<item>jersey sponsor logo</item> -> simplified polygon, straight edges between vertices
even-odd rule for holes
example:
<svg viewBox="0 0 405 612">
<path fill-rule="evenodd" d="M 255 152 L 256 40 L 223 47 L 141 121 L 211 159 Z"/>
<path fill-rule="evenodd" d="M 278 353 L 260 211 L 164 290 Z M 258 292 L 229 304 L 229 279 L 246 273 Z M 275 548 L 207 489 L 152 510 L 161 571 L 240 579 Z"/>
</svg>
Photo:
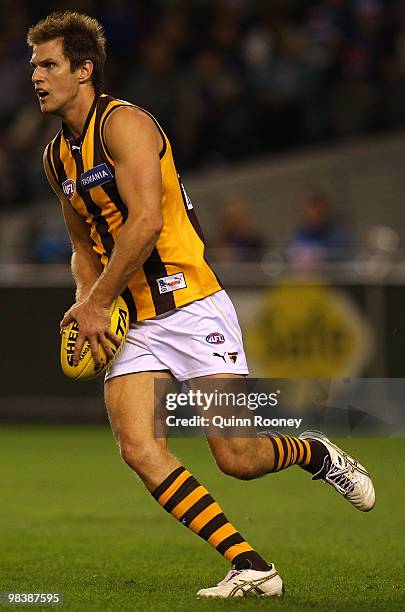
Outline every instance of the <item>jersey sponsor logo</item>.
<svg viewBox="0 0 405 612">
<path fill-rule="evenodd" d="M 160 295 L 165 293 L 176 291 L 183 288 L 187 288 L 187 286 L 184 275 L 181 271 L 180 273 L 175 274 L 157 279 L 158 286 Z"/>
<path fill-rule="evenodd" d="M 213 332 L 206 336 L 206 340 L 209 344 L 220 345 L 218 344 L 222 344 L 226 341 L 224 335 L 218 332 Z"/>
<path fill-rule="evenodd" d="M 102 163 L 85 172 L 81 174 L 80 179 L 81 184 L 82 188 L 87 191 L 97 186 L 101 185 L 110 181 L 114 178 L 108 167 L 106 163 Z"/>
<path fill-rule="evenodd" d="M 62 186 L 63 192 L 65 195 L 69 200 L 73 197 L 75 190 L 75 181 L 72 179 L 68 179 L 64 181 L 63 180 Z"/>
</svg>

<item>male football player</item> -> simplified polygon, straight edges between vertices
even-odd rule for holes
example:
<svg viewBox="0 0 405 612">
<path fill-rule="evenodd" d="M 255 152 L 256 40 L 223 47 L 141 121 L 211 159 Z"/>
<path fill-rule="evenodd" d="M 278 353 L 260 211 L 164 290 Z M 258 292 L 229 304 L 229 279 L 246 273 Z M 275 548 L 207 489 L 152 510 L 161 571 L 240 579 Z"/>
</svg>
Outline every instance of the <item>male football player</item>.
<svg viewBox="0 0 405 612">
<path fill-rule="evenodd" d="M 52 14 L 28 30 L 28 42 L 32 49 L 32 79 L 42 113 L 58 115 L 62 121 L 61 129 L 44 151 L 45 173 L 62 206 L 73 249 L 72 270 L 76 285 L 76 302 L 63 317 L 62 328 L 75 318 L 80 329 L 74 359 L 77 364 L 85 338 L 89 339 L 95 361 L 99 363 L 98 342 L 112 358 L 109 340 L 120 342 L 109 330 L 109 307 L 120 293 L 127 302 L 132 322 L 126 343 L 106 374 L 105 397 L 110 421 L 124 461 L 137 473 L 158 503 L 189 529 L 203 538 L 230 561 L 232 569 L 215 587 L 200 589 L 198 596 L 235 597 L 249 595 L 281 596 L 284 585 L 273 564 L 266 561 L 230 523 L 213 497 L 168 450 L 166 438 L 154 436 L 154 383 L 157 379 L 187 381 L 194 385 L 208 377 L 244 378 L 248 373 L 239 324 L 231 302 L 204 256 L 204 239 L 192 204 L 177 173 L 169 141 L 159 124 L 147 111 L 102 93 L 105 40 L 101 25 L 89 16 L 69 12 Z M 359 510 L 368 511 L 374 506 L 374 487 L 365 469 L 318 432 L 305 432 L 297 438 L 274 433 L 261 437 L 228 439 L 207 435 L 210 448 L 221 471 L 236 478 L 250 479 L 297 465 L 330 484 Z M 209 340 L 213 333 L 221 345 L 221 359 L 216 358 Z"/>
</svg>

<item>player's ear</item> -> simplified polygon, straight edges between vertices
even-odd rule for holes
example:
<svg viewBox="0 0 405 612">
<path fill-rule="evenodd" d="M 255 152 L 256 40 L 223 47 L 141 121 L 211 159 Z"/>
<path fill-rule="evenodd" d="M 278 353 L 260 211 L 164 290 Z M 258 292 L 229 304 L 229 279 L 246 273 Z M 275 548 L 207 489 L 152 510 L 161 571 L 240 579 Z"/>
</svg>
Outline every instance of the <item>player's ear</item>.
<svg viewBox="0 0 405 612">
<path fill-rule="evenodd" d="M 80 68 L 79 79 L 79 83 L 84 83 L 90 80 L 93 70 L 93 62 L 90 60 L 85 60 Z"/>
</svg>

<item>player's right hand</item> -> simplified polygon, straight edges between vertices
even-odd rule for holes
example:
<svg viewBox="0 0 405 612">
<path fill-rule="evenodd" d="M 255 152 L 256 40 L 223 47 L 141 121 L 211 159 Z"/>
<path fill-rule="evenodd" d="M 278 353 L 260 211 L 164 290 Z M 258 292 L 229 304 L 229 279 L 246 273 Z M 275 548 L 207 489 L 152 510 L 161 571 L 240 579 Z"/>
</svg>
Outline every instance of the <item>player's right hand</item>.
<svg viewBox="0 0 405 612">
<path fill-rule="evenodd" d="M 108 340 L 109 338 L 118 348 L 122 340 L 110 330 L 110 317 L 109 308 L 101 305 L 90 298 L 86 299 L 76 303 L 66 312 L 60 324 L 60 329 L 63 330 L 72 320 L 76 320 L 78 325 L 79 330 L 73 360 L 74 365 L 78 365 L 80 355 L 86 338 L 89 340 L 90 346 L 95 363 L 97 367 L 101 368 L 103 364 L 99 354 L 98 345 L 100 343 L 108 357 L 112 359 L 114 354 Z"/>
</svg>

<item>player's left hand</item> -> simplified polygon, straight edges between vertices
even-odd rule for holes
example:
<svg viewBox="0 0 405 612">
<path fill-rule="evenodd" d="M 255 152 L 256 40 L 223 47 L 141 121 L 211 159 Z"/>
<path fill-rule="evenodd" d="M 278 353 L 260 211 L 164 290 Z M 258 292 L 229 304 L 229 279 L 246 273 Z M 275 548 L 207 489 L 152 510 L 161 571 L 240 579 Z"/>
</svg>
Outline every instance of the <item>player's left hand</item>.
<svg viewBox="0 0 405 612">
<path fill-rule="evenodd" d="M 114 355 L 109 340 L 119 347 L 121 340 L 118 336 L 111 331 L 110 324 L 110 316 L 109 309 L 105 307 L 88 297 L 86 299 L 76 303 L 66 312 L 60 324 L 61 331 L 73 320 L 76 320 L 78 327 L 78 333 L 73 360 L 74 365 L 78 365 L 80 356 L 86 337 L 89 341 L 93 357 L 95 361 L 96 367 L 100 368 L 103 364 L 99 354 L 98 345 L 100 343 L 108 357 L 112 359 Z"/>
</svg>

